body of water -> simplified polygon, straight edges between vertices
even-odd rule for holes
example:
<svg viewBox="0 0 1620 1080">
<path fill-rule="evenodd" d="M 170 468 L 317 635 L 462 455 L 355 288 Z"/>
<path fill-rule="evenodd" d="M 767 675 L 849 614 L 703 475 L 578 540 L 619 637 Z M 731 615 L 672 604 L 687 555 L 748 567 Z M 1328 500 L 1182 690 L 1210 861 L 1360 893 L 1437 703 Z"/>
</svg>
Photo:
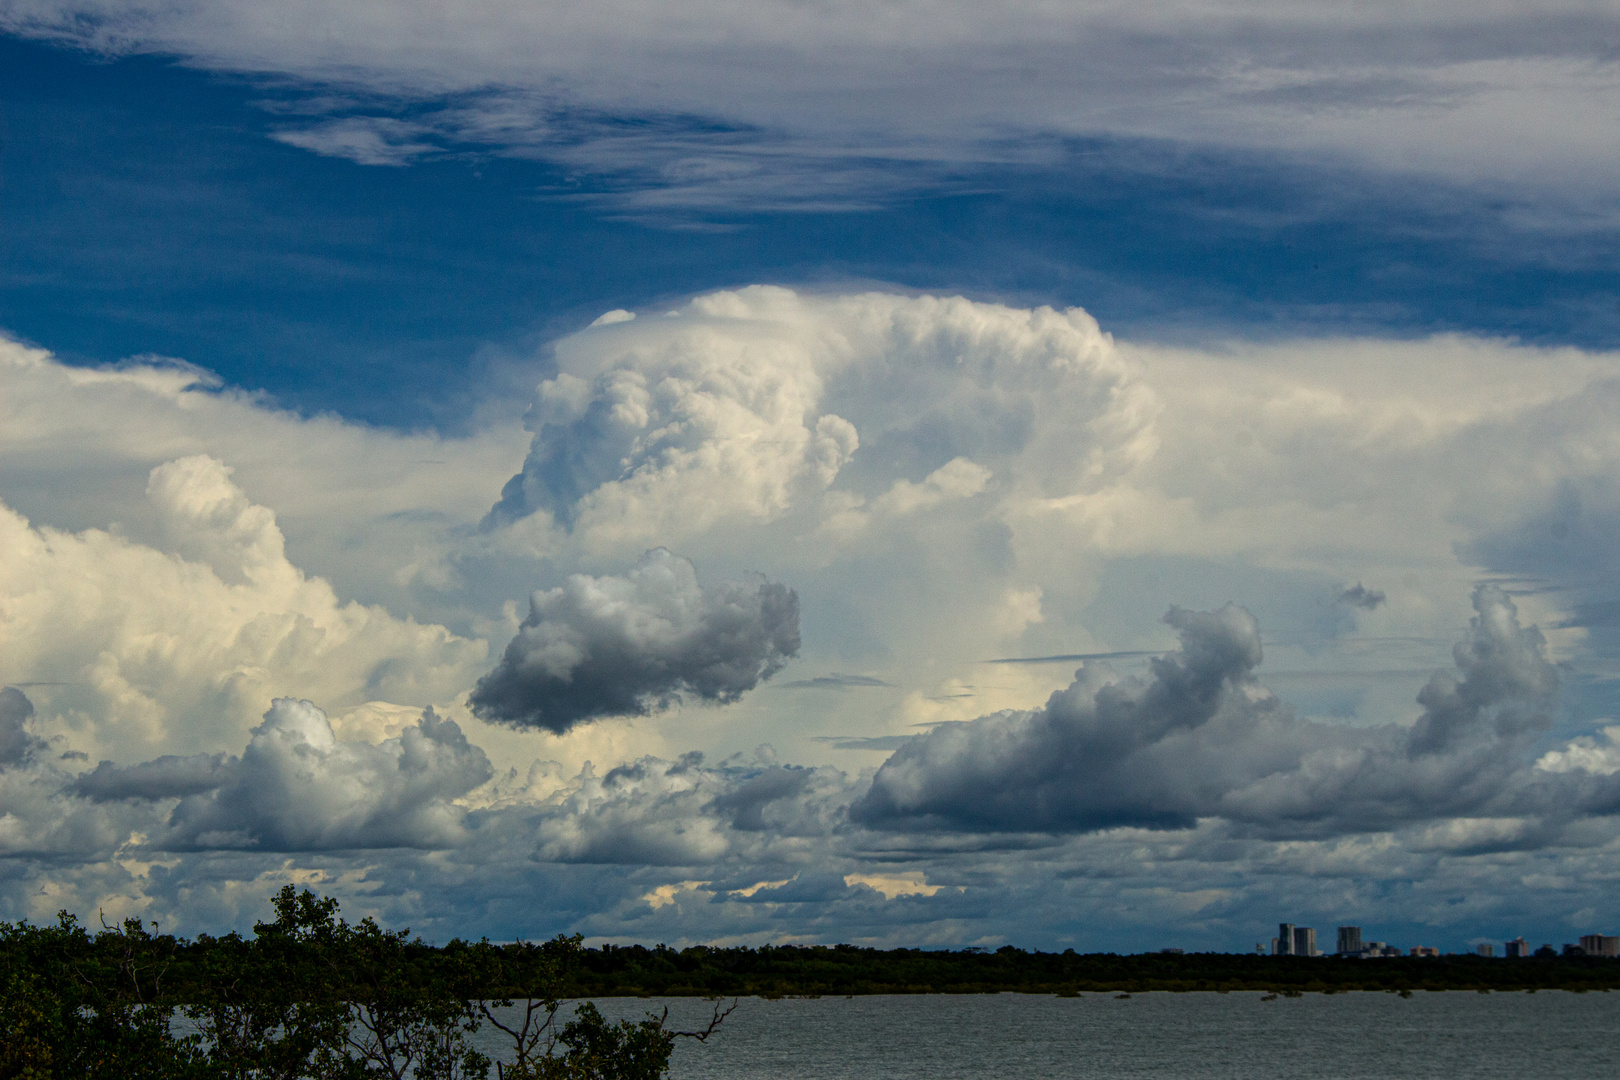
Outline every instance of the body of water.
<svg viewBox="0 0 1620 1080">
<path fill-rule="evenodd" d="M 1151 1077 L 1155 1080 L 1243 1080 L 1481 1078 L 1572 1080 L 1620 1077 L 1620 993 L 1417 993 L 1407 999 L 1383 992 L 1266 999 L 1259 993 L 1091 994 L 1070 998 L 1012 994 L 833 997 L 815 999 L 745 1000 L 706 1044 L 681 1039 L 672 1061 L 671 1080 L 1020 1080 Z M 597 1002 L 605 1016 L 633 1018 L 668 1007 L 672 1027 L 702 1027 L 713 1003 L 689 999 L 608 999 Z"/>
</svg>

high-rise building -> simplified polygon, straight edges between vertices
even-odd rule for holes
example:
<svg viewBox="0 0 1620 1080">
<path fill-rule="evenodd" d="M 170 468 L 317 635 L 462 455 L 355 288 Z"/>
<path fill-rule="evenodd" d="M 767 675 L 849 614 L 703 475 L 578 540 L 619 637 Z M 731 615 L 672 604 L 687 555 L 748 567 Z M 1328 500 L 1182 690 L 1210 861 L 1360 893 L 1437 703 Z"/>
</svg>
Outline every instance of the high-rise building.
<svg viewBox="0 0 1620 1080">
<path fill-rule="evenodd" d="M 1336 952 L 1341 955 L 1359 955 L 1362 950 L 1361 929 L 1357 926 L 1342 926 L 1337 929 L 1337 945 Z"/>
<path fill-rule="evenodd" d="M 1305 927 L 1296 927 L 1293 932 L 1293 955 L 1311 957 L 1317 956 L 1315 932 L 1313 928 Z"/>
<path fill-rule="evenodd" d="M 1620 936 L 1590 935 L 1583 935 L 1580 940 L 1580 945 L 1587 956 L 1615 958 L 1620 956 Z"/>
<path fill-rule="evenodd" d="M 1494 945 L 1490 943 L 1481 943 L 1476 948 L 1476 954 L 1482 957 L 1494 957 Z"/>
<path fill-rule="evenodd" d="M 1525 958 L 1531 956 L 1531 951 L 1525 939 L 1521 937 L 1505 942 L 1504 955 L 1509 958 Z"/>
<path fill-rule="evenodd" d="M 1276 955 L 1283 956 L 1295 955 L 1295 924 L 1280 923 L 1277 941 L 1277 950 Z"/>
</svg>

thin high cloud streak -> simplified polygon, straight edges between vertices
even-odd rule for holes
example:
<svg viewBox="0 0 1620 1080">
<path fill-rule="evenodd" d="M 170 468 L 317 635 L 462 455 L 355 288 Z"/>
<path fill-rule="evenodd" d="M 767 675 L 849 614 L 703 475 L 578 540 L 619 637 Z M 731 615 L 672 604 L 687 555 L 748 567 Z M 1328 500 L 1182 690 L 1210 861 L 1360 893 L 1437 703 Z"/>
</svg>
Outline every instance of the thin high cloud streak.
<svg viewBox="0 0 1620 1080">
<path fill-rule="evenodd" d="M 644 716 L 669 709 L 682 698 L 713 705 L 732 703 L 783 668 L 800 648 L 798 596 L 785 586 L 768 582 L 700 584 L 692 563 L 660 547 L 650 552 L 624 577 L 572 575 L 558 588 L 533 594 L 530 611 L 495 670 L 481 678 L 468 700 L 474 714 L 485 720 L 560 734 L 577 724 L 608 716 Z"/>
<path fill-rule="evenodd" d="M 609 178 L 642 208 L 868 205 L 918 181 L 931 186 L 986 164 L 1040 161 L 1054 138 L 1078 134 L 1116 134 L 1360 155 L 1392 169 L 1436 168 L 1456 175 L 1599 189 L 1620 148 L 1605 119 L 1620 94 L 1607 51 L 1618 17 L 1604 5 L 1568 1 L 1527 15 L 1514 4 L 1363 4 L 1211 2 L 974 5 L 914 0 L 855 6 L 839 2 L 671 5 L 632 0 L 588 7 L 495 0 L 473 5 L 289 2 L 278 4 L 113 4 L 98 0 L 10 0 L 0 12 L 0 27 L 107 52 L 165 53 L 206 68 L 303 80 L 308 111 L 339 105 L 336 113 L 299 120 L 281 97 L 275 137 L 316 152 L 383 166 L 468 150 L 545 157 Z"/>
</svg>

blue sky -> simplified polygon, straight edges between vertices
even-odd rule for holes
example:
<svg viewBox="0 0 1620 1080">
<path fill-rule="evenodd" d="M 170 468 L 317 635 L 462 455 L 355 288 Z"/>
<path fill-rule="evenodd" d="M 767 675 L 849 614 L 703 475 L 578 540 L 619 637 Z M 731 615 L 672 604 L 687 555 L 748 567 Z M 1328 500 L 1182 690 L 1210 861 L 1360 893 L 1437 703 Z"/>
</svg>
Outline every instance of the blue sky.
<svg viewBox="0 0 1620 1080">
<path fill-rule="evenodd" d="M 75 362 L 104 363 L 147 353 L 186 358 L 303 411 L 327 410 L 385 426 L 456 425 L 469 404 L 467 382 L 507 355 L 528 356 L 612 306 L 637 308 L 707 289 L 764 282 L 821 287 L 866 283 L 1021 303 L 1083 306 L 1117 333 L 1152 339 L 1365 332 L 1412 336 L 1447 330 L 1608 349 L 1620 331 L 1615 275 L 1616 229 L 1539 223 L 1522 195 L 1440 178 L 1390 175 L 1353 160 L 1104 135 L 1058 140 L 1039 163 L 978 166 L 944 180 L 866 193 L 871 209 L 763 212 L 711 206 L 626 220 L 611 200 L 591 202 L 614 185 L 549 162 L 506 158 L 476 146 L 407 167 L 362 166 L 270 140 L 284 119 L 264 106 L 299 95 L 265 77 L 200 71 L 158 55 L 109 60 L 55 44 L 5 39 L 7 197 L 5 327 Z"/>
<path fill-rule="evenodd" d="M 564 16 L 525 4 L 341 6 L 0 4 L 1 545 L 0 680 L 14 685 L 0 731 L 0 915 L 40 917 L 60 906 L 146 913 L 191 930 L 243 925 L 289 876 L 424 932 L 682 941 L 853 940 L 907 944 L 1248 948 L 1268 924 L 1359 922 L 1411 945 L 1525 935 L 1560 941 L 1610 926 L 1620 728 L 1614 724 L 1615 616 L 1617 253 L 1612 12 L 1572 3 L 1528 24 L 1508 5 L 1249 8 L 1232 2 L 979 8 L 899 0 L 864 14 L 831 3 L 759 10 L 632 3 Z"/>
</svg>

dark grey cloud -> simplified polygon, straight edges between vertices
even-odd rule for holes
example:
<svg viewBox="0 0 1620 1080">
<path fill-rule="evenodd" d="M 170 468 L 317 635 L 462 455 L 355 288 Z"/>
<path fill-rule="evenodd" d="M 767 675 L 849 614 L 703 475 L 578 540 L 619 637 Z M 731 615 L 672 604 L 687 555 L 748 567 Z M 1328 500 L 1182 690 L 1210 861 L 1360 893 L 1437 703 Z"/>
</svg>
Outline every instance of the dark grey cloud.
<svg viewBox="0 0 1620 1080">
<path fill-rule="evenodd" d="M 1453 655 L 1462 679 L 1436 672 L 1417 697 L 1424 710 L 1407 740 L 1410 755 L 1436 755 L 1491 735 L 1509 738 L 1548 727 L 1559 684 L 1557 671 L 1545 658 L 1545 639 L 1537 628 L 1519 628 L 1514 607 L 1500 590 L 1486 587 L 1476 594 L 1476 614 L 1469 637 L 1455 646 Z"/>
<path fill-rule="evenodd" d="M 1470 635 L 1453 650 L 1458 674 L 1436 673 L 1418 696 L 1422 711 L 1414 725 L 1369 727 L 1305 722 L 1254 679 L 1261 652 L 1258 623 L 1240 607 L 1202 613 L 1173 610 L 1166 618 L 1182 637 L 1179 651 L 1151 661 L 1151 675 L 1103 683 L 1083 669 L 1039 711 L 997 713 L 968 723 L 946 724 L 910 741 L 885 762 L 849 814 L 855 822 L 878 829 L 1034 832 L 1081 832 L 1119 826 L 1186 829 L 1202 818 L 1220 818 L 1271 835 L 1325 835 L 1394 828 L 1450 816 L 1489 813 L 1545 814 L 1557 809 L 1551 785 L 1532 771 L 1526 758 L 1535 733 L 1549 726 L 1559 683 L 1538 630 L 1519 627 L 1515 607 L 1501 590 L 1486 585 L 1476 591 Z"/>
<path fill-rule="evenodd" d="M 80 775 L 69 789 L 94 801 L 109 801 L 125 799 L 158 800 L 184 797 L 214 790 L 227 778 L 226 755 L 217 753 L 210 755 L 175 756 L 167 755 L 131 766 L 119 766 L 104 760 L 93 771 Z"/>
<path fill-rule="evenodd" d="M 798 594 L 785 586 L 762 581 L 699 585 L 692 563 L 662 548 L 648 552 L 625 577 L 573 575 L 560 587 L 532 595 L 530 612 L 496 669 L 479 681 L 468 701 L 474 713 L 486 721 L 561 733 L 580 723 L 609 716 L 653 714 L 686 697 L 705 703 L 730 704 L 781 669 L 800 650 Z"/>
<path fill-rule="evenodd" d="M 1180 742 L 1173 737 L 1202 728 L 1224 711 L 1232 719 L 1258 724 L 1287 707 L 1258 690 L 1251 673 L 1263 658 L 1258 623 L 1243 609 L 1230 605 L 1218 611 L 1201 613 L 1172 608 L 1165 619 L 1181 633 L 1182 649 L 1151 661 L 1152 676 L 1102 684 L 1084 667 L 1069 688 L 1055 693 L 1042 710 L 997 713 L 968 723 L 943 724 L 900 749 L 879 769 L 870 791 L 850 808 L 854 821 L 876 827 L 932 827 L 995 831 L 1063 831 L 1114 826 L 1186 827 L 1196 820 L 1199 798 L 1193 786 L 1155 760 L 1165 745 Z"/>
<path fill-rule="evenodd" d="M 1345 589 L 1338 597 L 1338 601 L 1349 606 L 1369 610 L 1374 610 L 1385 602 L 1386 596 L 1384 592 L 1366 588 L 1362 583 L 1358 582 L 1353 586 Z"/>
<path fill-rule="evenodd" d="M 21 690 L 11 686 L 0 689 L 0 767 L 27 763 L 46 744 L 27 730 L 27 722 L 34 714 L 34 705 Z"/>
<path fill-rule="evenodd" d="M 768 806 L 781 800 L 795 797 L 802 793 L 815 775 L 813 771 L 802 767 L 776 766 L 765 769 L 730 788 L 712 801 L 708 808 L 728 816 L 734 828 L 750 831 L 761 831 L 768 827 L 763 813 Z"/>
</svg>

